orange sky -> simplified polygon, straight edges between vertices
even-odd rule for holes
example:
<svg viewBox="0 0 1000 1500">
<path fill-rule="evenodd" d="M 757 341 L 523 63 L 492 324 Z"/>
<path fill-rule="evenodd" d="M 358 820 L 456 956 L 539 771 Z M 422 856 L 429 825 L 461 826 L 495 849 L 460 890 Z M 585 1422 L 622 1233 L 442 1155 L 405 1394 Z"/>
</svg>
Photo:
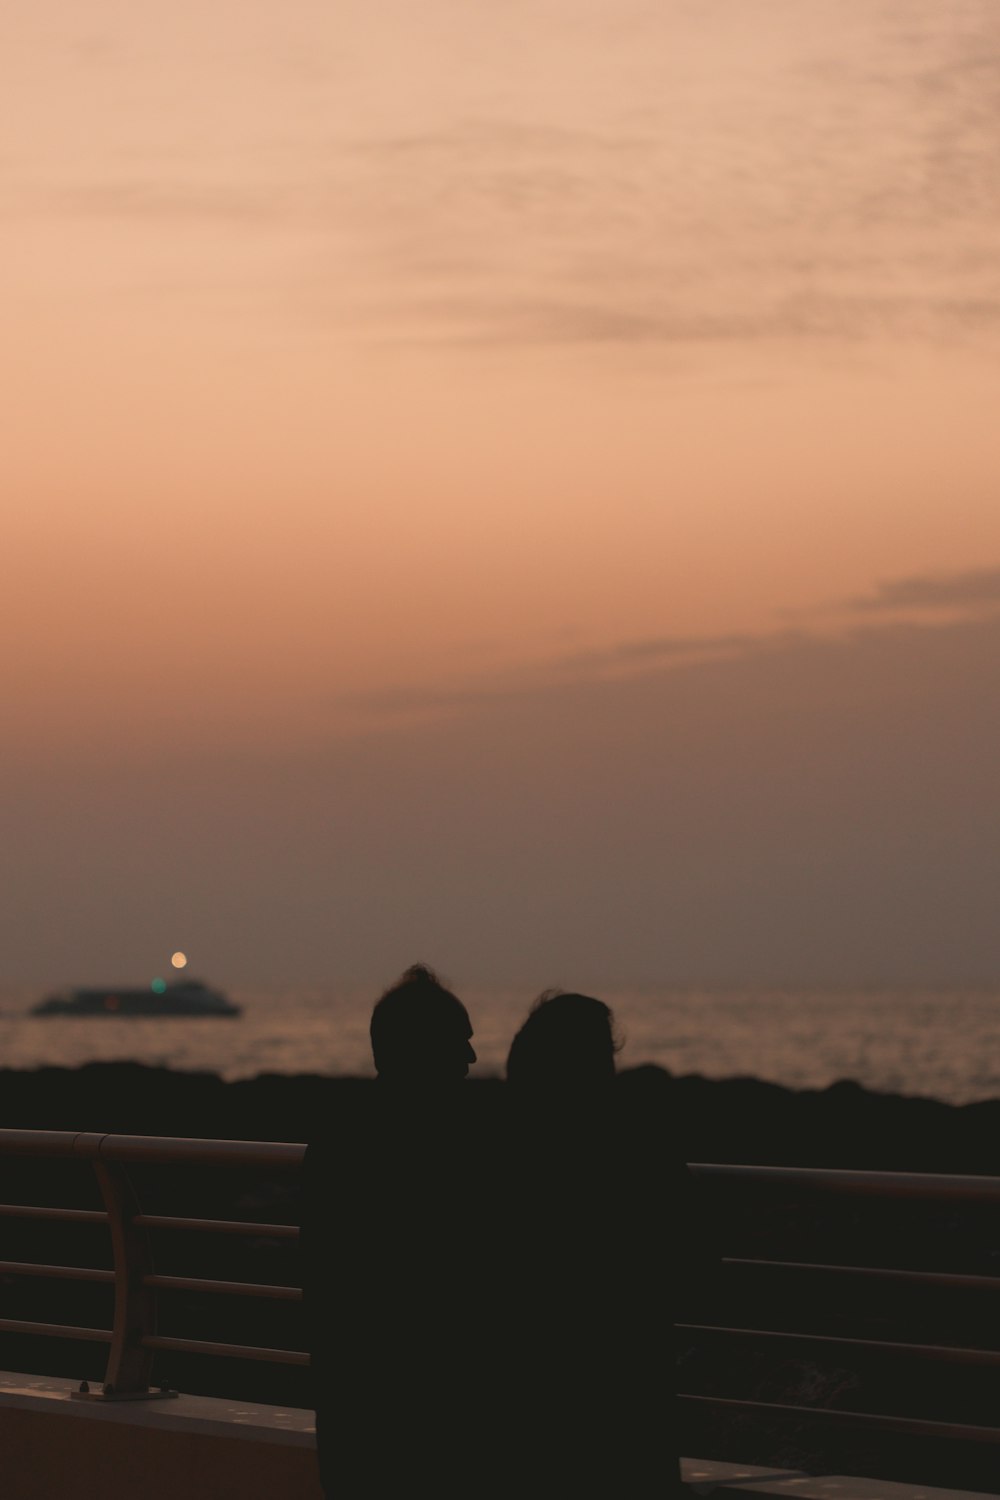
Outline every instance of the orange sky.
<svg viewBox="0 0 1000 1500">
<path fill-rule="evenodd" d="M 988 578 L 1000 565 L 996 400 L 1000 323 L 995 165 L 1000 142 L 989 67 L 1000 29 L 992 0 L 552 0 L 506 6 L 256 0 L 173 3 L 41 0 L 0 15 L 4 328 L 0 370 L 5 417 L 1 669 L 7 763 L 41 796 L 39 778 L 183 764 L 204 756 L 315 757 L 449 726 L 477 701 L 554 701 L 577 686 L 736 656 L 787 631 L 850 639 L 860 626 L 964 621 L 996 610 Z M 948 610 L 916 589 L 899 608 L 858 609 L 883 584 L 960 580 Z M 53 849 L 46 879 L 57 882 L 81 852 L 72 842 Z M 20 928 L 35 933 L 47 900 L 43 880 Z M 529 765 L 506 788 L 512 805 L 529 797 Z M 41 814 L 21 829 L 28 848 L 48 837 Z M 113 877 L 100 927 L 111 943 Z"/>
</svg>

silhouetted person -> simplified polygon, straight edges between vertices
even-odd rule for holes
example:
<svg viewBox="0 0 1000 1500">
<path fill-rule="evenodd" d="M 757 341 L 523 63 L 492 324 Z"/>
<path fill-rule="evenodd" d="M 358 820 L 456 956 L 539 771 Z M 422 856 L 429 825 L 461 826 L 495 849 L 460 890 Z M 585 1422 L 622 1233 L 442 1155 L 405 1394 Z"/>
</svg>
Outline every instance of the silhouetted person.
<svg viewBox="0 0 1000 1500">
<path fill-rule="evenodd" d="M 518 1092 L 523 1102 L 546 1112 L 562 1111 L 568 1101 L 577 1098 L 587 1109 L 606 1097 L 606 1086 L 615 1079 L 615 1054 L 619 1047 L 614 1036 L 612 1012 L 605 1003 L 584 995 L 549 991 L 541 995 L 511 1043 L 506 1066 L 507 1082 Z"/>
<path fill-rule="evenodd" d="M 673 1410 L 674 1372 L 672 1240 L 687 1233 L 684 1171 L 668 1162 L 668 1144 L 649 1122 L 638 1120 L 616 1081 L 613 1016 L 604 1002 L 580 994 L 543 994 L 515 1038 L 507 1061 L 513 1122 L 507 1197 L 511 1275 L 504 1350 L 509 1398 L 508 1486 L 512 1494 L 556 1500 L 584 1497 L 624 1500 L 680 1493 L 676 1423 Z"/>
<path fill-rule="evenodd" d="M 476 1247 L 475 1156 L 463 1110 L 462 1083 L 474 1058 L 472 1029 L 466 1009 L 426 968 L 415 967 L 379 1000 L 371 1019 L 371 1039 L 378 1076 L 349 1132 L 310 1144 L 306 1157 L 305 1288 L 312 1343 L 320 1473 L 326 1493 L 340 1500 L 428 1493 L 446 1497 L 468 1496 L 476 1439 L 470 1361 L 476 1335 L 471 1305 Z"/>
<path fill-rule="evenodd" d="M 377 1002 L 371 1018 L 370 1033 L 374 1062 L 380 1082 L 398 1090 L 432 1092 L 464 1080 L 477 1057 L 471 1045 L 472 1025 L 465 1006 L 424 966 L 414 966 Z"/>
</svg>

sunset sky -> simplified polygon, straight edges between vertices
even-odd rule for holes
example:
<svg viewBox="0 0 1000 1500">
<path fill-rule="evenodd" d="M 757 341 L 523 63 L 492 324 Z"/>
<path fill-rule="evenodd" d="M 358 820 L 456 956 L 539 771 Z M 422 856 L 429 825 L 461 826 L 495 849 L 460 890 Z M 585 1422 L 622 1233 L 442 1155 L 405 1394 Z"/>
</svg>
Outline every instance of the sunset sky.
<svg viewBox="0 0 1000 1500">
<path fill-rule="evenodd" d="M 220 984 L 386 979 L 418 957 L 467 983 L 949 983 L 1000 979 L 1000 107 L 1000 10 L 989 0 L 407 0 L 16 1 L 0 10 L 0 202 L 2 457 L 0 981 L 46 983 L 145 977 L 179 947 Z"/>
</svg>

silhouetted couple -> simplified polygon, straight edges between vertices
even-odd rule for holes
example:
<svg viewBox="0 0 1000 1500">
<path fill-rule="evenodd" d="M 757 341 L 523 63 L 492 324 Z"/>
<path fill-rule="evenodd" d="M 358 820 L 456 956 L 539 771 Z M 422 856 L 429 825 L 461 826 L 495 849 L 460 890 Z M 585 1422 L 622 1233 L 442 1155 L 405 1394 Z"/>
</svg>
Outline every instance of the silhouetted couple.
<svg viewBox="0 0 1000 1500">
<path fill-rule="evenodd" d="M 381 998 L 372 1014 L 371 1033 L 378 1083 L 366 1092 L 349 1128 L 312 1142 L 306 1156 L 305 1287 L 312 1344 L 318 1445 L 323 1489 L 340 1500 L 412 1495 L 623 1499 L 675 1493 L 678 1481 L 672 1328 L 690 1228 L 686 1168 L 673 1162 L 652 1121 L 639 1119 L 616 1088 L 614 1022 L 606 1004 L 582 995 L 547 994 L 536 1003 L 509 1050 L 507 1086 L 461 1087 L 475 1056 L 468 1012 L 429 970 L 415 967 Z"/>
</svg>

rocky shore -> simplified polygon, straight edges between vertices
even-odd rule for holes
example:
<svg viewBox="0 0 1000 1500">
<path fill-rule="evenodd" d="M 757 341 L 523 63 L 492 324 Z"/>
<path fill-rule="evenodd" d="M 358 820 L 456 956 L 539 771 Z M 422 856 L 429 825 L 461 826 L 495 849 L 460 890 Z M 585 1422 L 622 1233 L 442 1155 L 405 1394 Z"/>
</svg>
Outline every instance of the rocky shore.
<svg viewBox="0 0 1000 1500">
<path fill-rule="evenodd" d="M 847 1080 L 820 1091 L 795 1091 L 751 1078 L 714 1081 L 698 1077 L 674 1077 L 652 1066 L 622 1072 L 621 1088 L 647 1101 L 657 1118 L 662 1114 L 665 1147 L 690 1160 L 964 1173 L 1000 1174 L 1000 1100 L 957 1106 L 929 1099 L 872 1093 Z M 185 1073 L 130 1063 L 95 1063 L 74 1069 L 0 1070 L 0 1127 L 304 1141 L 319 1128 L 349 1119 L 353 1101 L 370 1085 L 367 1081 L 307 1075 L 267 1075 L 228 1083 L 211 1073 Z M 467 1088 L 485 1096 L 497 1096 L 503 1085 L 494 1080 L 469 1081 Z"/>
</svg>

